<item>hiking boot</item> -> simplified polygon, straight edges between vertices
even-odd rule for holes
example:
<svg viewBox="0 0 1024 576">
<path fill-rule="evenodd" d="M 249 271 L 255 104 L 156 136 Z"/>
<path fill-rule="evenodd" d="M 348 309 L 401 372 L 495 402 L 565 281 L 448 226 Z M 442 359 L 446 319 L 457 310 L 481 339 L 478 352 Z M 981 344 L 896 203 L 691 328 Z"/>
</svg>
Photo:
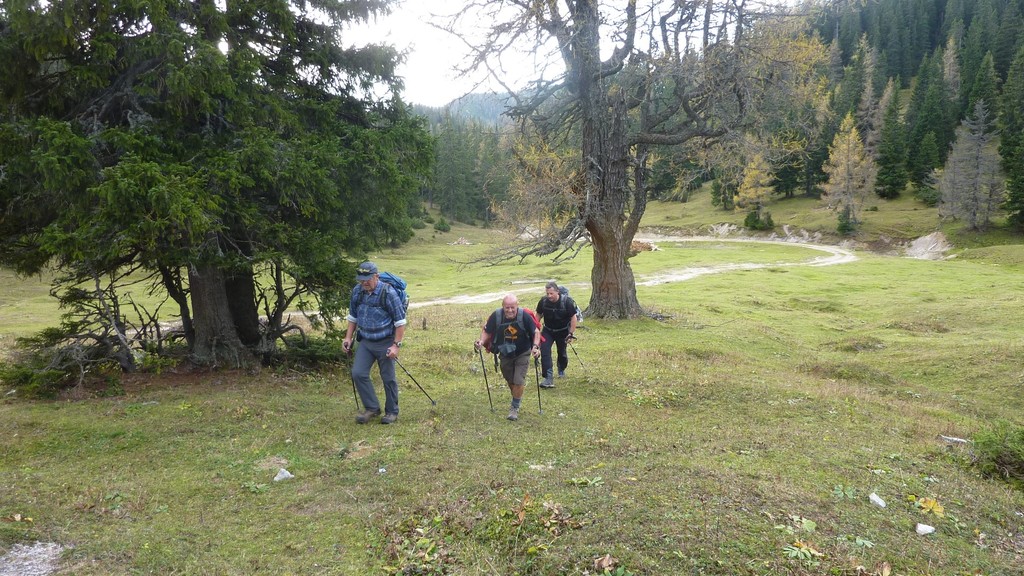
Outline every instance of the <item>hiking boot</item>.
<svg viewBox="0 0 1024 576">
<path fill-rule="evenodd" d="M 565 370 L 559 370 L 558 373 L 558 377 L 560 378 L 564 378 L 565 376 Z"/>
<path fill-rule="evenodd" d="M 398 417 L 398 414 L 390 413 L 381 418 L 381 424 L 391 424 L 397 421 Z"/>
<path fill-rule="evenodd" d="M 508 420 L 513 421 L 517 421 L 519 417 L 519 409 L 515 407 L 511 408 L 507 417 Z"/>
<path fill-rule="evenodd" d="M 371 419 L 380 415 L 381 413 L 379 409 L 375 410 L 365 410 L 356 415 L 356 420 L 355 418 L 357 424 L 365 424 Z"/>
<path fill-rule="evenodd" d="M 539 385 L 541 388 L 550 389 L 555 387 L 555 386 L 551 377 L 547 376 L 544 380 L 541 381 Z"/>
</svg>

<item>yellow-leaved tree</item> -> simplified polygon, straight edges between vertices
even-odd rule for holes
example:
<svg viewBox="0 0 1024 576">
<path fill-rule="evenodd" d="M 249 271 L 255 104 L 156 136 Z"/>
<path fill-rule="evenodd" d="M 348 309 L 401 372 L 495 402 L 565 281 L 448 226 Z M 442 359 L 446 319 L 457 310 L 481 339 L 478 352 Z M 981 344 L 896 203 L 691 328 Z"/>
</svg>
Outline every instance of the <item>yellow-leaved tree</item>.
<svg viewBox="0 0 1024 576">
<path fill-rule="evenodd" d="M 823 186 L 826 192 L 823 199 L 831 209 L 838 213 L 838 232 L 846 234 L 854 231 L 860 222 L 859 215 L 864 201 L 874 188 L 877 169 L 873 160 L 866 152 L 852 115 L 848 114 L 844 119 L 829 149 L 829 157 L 823 168 L 829 179 Z"/>
<path fill-rule="evenodd" d="M 758 152 L 752 156 L 743 169 L 742 176 L 735 200 L 736 209 L 747 209 L 749 213 L 745 223 L 748 228 L 759 229 L 768 229 L 772 227 L 770 223 L 770 216 L 766 216 L 764 208 L 770 198 L 773 189 L 771 185 L 772 179 L 771 167 L 762 153 Z"/>
</svg>

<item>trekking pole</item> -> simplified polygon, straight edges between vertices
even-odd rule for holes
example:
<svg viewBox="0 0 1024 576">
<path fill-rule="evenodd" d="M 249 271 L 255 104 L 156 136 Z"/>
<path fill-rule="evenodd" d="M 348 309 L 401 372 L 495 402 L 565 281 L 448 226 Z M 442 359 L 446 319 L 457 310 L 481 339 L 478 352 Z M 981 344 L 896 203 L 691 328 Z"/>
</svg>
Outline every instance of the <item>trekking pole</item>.
<svg viewBox="0 0 1024 576">
<path fill-rule="evenodd" d="M 541 402 L 541 392 L 539 374 L 539 358 L 534 358 L 535 371 L 535 375 L 537 384 L 538 400 L 539 414 L 543 414 Z"/>
<path fill-rule="evenodd" d="M 490 406 L 491 412 L 494 413 L 494 408 L 492 399 L 489 387 L 489 382 L 487 376 L 485 365 L 482 353 L 482 349 L 478 349 L 478 352 L 485 381 L 485 386 L 487 389 L 488 398 Z"/>
<path fill-rule="evenodd" d="M 404 366 L 397 357 L 393 359 L 402 369 L 407 375 L 427 397 L 431 402 L 435 407 L 437 403 L 429 395 L 412 375 Z"/>
<path fill-rule="evenodd" d="M 359 411 L 360 407 L 358 396 L 357 397 L 356 385 L 352 371 L 351 365 L 349 369 L 350 373 L 350 379 L 352 383 L 353 394 L 356 406 L 356 410 Z M 353 352 L 351 346 L 347 353 L 349 358 L 352 359 L 353 357 Z"/>
<path fill-rule="evenodd" d="M 583 362 L 575 348 L 571 340 L 567 340 L 567 342 L 580 363 L 582 368 L 585 369 L 585 366 Z"/>
</svg>

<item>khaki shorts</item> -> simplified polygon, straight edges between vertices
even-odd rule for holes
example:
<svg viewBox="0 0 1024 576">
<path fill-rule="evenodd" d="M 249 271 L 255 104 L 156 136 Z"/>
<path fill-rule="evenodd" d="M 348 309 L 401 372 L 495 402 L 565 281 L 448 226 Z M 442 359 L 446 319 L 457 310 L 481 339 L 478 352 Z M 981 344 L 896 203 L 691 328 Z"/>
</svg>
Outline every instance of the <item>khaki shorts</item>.
<svg viewBox="0 0 1024 576">
<path fill-rule="evenodd" d="M 525 352 L 515 357 L 500 357 L 500 367 L 503 376 L 508 383 L 519 386 L 524 386 L 529 367 L 529 363 L 531 356 L 530 349 Z"/>
</svg>

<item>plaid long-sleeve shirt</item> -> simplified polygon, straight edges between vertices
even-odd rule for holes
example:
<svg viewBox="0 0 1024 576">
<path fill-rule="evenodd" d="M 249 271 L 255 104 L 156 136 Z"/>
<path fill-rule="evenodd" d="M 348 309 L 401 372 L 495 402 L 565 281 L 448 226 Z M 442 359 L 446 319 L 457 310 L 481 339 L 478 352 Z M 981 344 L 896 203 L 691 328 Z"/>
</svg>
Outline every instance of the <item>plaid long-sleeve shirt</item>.
<svg viewBox="0 0 1024 576">
<path fill-rule="evenodd" d="M 357 325 L 358 331 L 362 339 L 373 341 L 378 341 L 392 336 L 396 328 L 407 323 L 404 306 L 400 300 L 396 291 L 384 282 L 378 281 L 377 285 L 373 291 L 368 293 L 363 290 L 361 285 L 357 285 L 353 288 L 350 300 L 349 314 L 347 320 Z"/>
</svg>

